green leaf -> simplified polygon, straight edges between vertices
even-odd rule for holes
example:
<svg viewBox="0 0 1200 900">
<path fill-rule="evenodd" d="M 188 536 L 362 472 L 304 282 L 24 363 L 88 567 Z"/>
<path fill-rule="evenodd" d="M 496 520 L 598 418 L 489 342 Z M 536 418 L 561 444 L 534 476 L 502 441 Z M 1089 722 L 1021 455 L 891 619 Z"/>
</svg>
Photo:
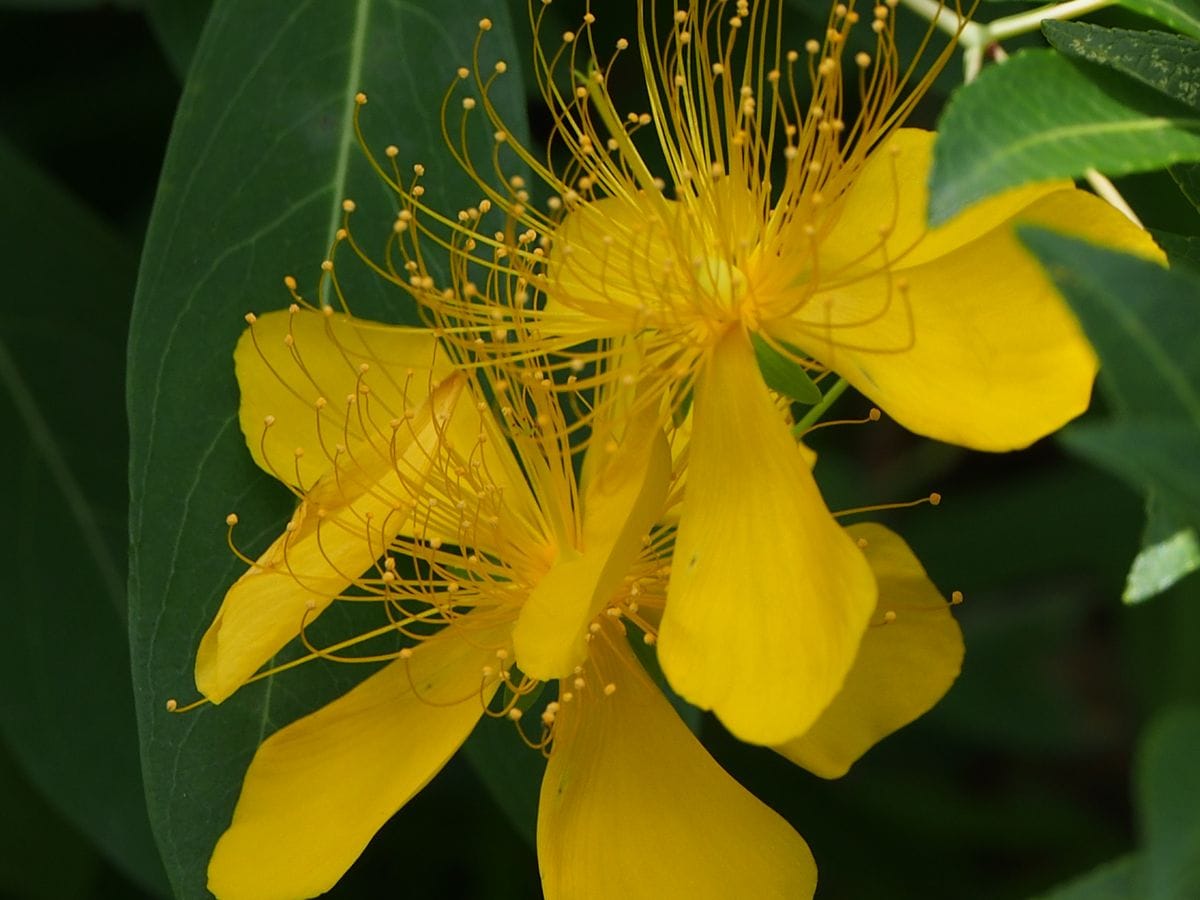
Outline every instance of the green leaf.
<svg viewBox="0 0 1200 900">
<path fill-rule="evenodd" d="M 1185 37 L 1161 32 L 1106 28 L 1086 23 L 1048 20 L 1042 23 L 1042 32 L 1052 46 L 1069 57 L 1107 67 L 1195 109 L 1200 109 L 1200 43 Z"/>
<path fill-rule="evenodd" d="M 1044 895 L 1040 895 L 1038 900 L 1139 900 L 1142 859 L 1137 855 L 1130 855 L 1108 862 Z"/>
<path fill-rule="evenodd" d="M 492 796 L 530 847 L 536 847 L 536 823 L 542 778 L 547 760 L 541 753 L 526 746 L 517 735 L 513 723 L 508 720 L 484 717 L 463 746 L 464 754 Z"/>
<path fill-rule="evenodd" d="M 229 821 L 245 769 L 259 741 L 279 727 L 328 701 L 367 674 L 366 667 L 310 664 L 247 688 L 218 707 L 170 716 L 163 708 L 167 698 L 191 699 L 195 650 L 226 589 L 243 569 L 225 545 L 224 515 L 236 508 L 242 520 L 237 541 L 253 556 L 283 527 L 293 502 L 288 492 L 254 467 L 239 433 L 231 353 L 247 310 L 286 306 L 290 299 L 280 280 L 292 272 L 309 298 L 341 217 L 343 197 L 356 199 L 355 234 L 369 248 L 383 247 L 395 214 L 395 199 L 383 188 L 356 146 L 351 124 L 354 92 L 362 88 L 372 95 L 362 114 L 366 138 L 376 151 L 395 142 L 403 162 L 427 164 L 425 199 L 438 209 L 457 210 L 479 196 L 479 189 L 447 157 L 438 120 L 441 89 L 470 58 L 479 18 L 486 13 L 497 23 L 483 41 L 481 65 L 489 69 L 498 54 L 510 64 L 492 96 L 517 137 L 522 136 L 520 82 L 503 8 L 490 0 L 446 0 L 434 12 L 422 4 L 339 0 L 217 0 L 196 52 L 171 138 L 143 258 L 129 338 L 127 398 L 130 424 L 130 636 L 147 799 L 163 859 L 177 897 L 204 897 L 206 859 Z M 405 297 L 366 273 L 348 271 L 345 288 L 356 313 L 395 322 L 415 319 Z M 489 158 L 492 130 L 484 128 L 473 149 L 476 159 Z M 318 622 L 343 615 L 340 603 Z"/>
<path fill-rule="evenodd" d="M 630 645 L 634 653 L 653 681 L 663 693 L 686 726 L 695 734 L 700 734 L 703 722 L 703 712 L 679 696 L 671 687 L 658 661 L 657 651 L 653 645 L 646 644 L 642 636 L 635 632 L 630 633 Z"/>
<path fill-rule="evenodd" d="M 1168 270 L 1155 263 L 1042 229 L 1020 228 L 1020 237 L 1039 259 L 1080 320 L 1087 335 L 1102 360 L 1102 383 L 1121 418 L 1167 417 L 1180 420 L 1200 434 L 1200 343 L 1194 339 L 1200 331 L 1200 280 L 1185 273 Z"/>
<path fill-rule="evenodd" d="M 1200 160 L 1200 114 L 1153 90 L 1098 66 L 1072 62 L 1049 49 L 1017 52 L 1006 64 L 985 68 L 980 77 L 954 94 L 940 119 L 931 180 L 928 216 L 932 225 L 941 224 L 975 202 L 1002 190 L 1037 181 L 1076 177 L 1093 168 L 1114 175 L 1151 170 L 1178 162 Z"/>
<path fill-rule="evenodd" d="M 1191 164 L 1183 164 L 1169 167 L 1168 172 L 1178 185 L 1181 191 L 1193 206 L 1200 212 L 1200 164 L 1193 163 Z"/>
<path fill-rule="evenodd" d="M 9 304 L 0 311 L 0 416 L 10 426 L 0 444 L 0 465 L 9 475 L 8 514 L 14 528 L 0 545 L 0 562 L 6 574 L 5 652 L 0 655 L 0 731 L 32 781 L 65 816 L 133 879 L 153 892 L 166 887 L 145 810 L 129 678 L 129 661 L 125 632 L 125 442 L 121 378 L 125 323 L 135 275 L 133 252 L 103 222 L 8 145 L 0 141 L 0 176 L 12 209 L 20 210 L 21 226 L 8 231 L 5 250 L 16 263 L 7 267 L 7 291 L 26 302 Z M 64 235 L 71 243 L 70 265 L 61 264 Z M 70 587 L 52 579 L 64 573 L 71 574 Z"/>
<path fill-rule="evenodd" d="M 1155 596 L 1168 589 L 1180 580 L 1200 568 L 1200 538 L 1194 524 L 1156 491 L 1150 490 L 1147 499 L 1147 523 L 1141 549 L 1130 570 L 1122 597 L 1126 603 L 1137 603 Z"/>
<path fill-rule="evenodd" d="M 1196 764 L 1200 743 L 1200 709 L 1178 708 L 1162 715 L 1153 723 L 1142 740 L 1135 767 L 1135 787 L 1141 821 L 1144 852 L 1142 897 L 1146 900 L 1192 900 L 1200 895 L 1200 767 Z"/>
<path fill-rule="evenodd" d="M 1200 349 L 1194 336 L 1200 332 L 1200 279 L 1143 260 L 1043 230 L 1021 229 L 1021 237 L 1043 264 L 1075 312 L 1102 361 L 1101 383 L 1116 415 L 1111 421 L 1070 426 L 1060 436 L 1068 447 L 1149 493 L 1149 523 L 1142 549 L 1130 570 L 1124 595 L 1125 602 L 1137 602 L 1161 592 L 1200 566 L 1195 527 L 1200 521 L 1200 381 Z"/>
<path fill-rule="evenodd" d="M 113 5 L 126 8 L 139 6 L 143 0 L 116 0 L 115 4 L 107 0 L 0 0 L 0 8 L 41 13 L 67 13 L 80 10 L 88 10 L 103 6 Z"/>
<path fill-rule="evenodd" d="M 1200 237 L 1177 235 L 1152 229 L 1153 238 L 1167 254 L 1172 269 L 1189 273 L 1195 276 L 1200 276 Z"/>
<path fill-rule="evenodd" d="M 1167 25 L 1176 31 L 1200 40 L 1200 2 L 1196 0 L 1119 0 L 1120 4 L 1130 10 L 1154 19 Z"/>
<path fill-rule="evenodd" d="M 751 337 L 760 371 L 767 386 L 782 395 L 803 404 L 811 406 L 820 401 L 822 396 L 821 391 L 809 376 L 806 370 L 792 358 L 781 353 L 769 344 L 759 334 L 752 334 Z M 797 356 L 803 355 L 796 351 Z"/>
<path fill-rule="evenodd" d="M 201 32 L 213 5 L 213 0 L 143 0 L 145 13 L 150 25 L 172 68 L 182 81 L 186 75 L 200 38 Z"/>
<path fill-rule="evenodd" d="M 48 806 L 42 795 L 30 785 L 4 745 L 0 741 L 0 797 L 4 797 L 4 814 L 0 819 L 0 845 L 5 849 L 0 855 L 0 896 L 25 900 L 86 900 L 90 895 L 100 869 L 100 860 L 90 845 Z"/>
<path fill-rule="evenodd" d="M 1152 488 L 1173 497 L 1193 521 L 1200 521 L 1200 467 L 1195 462 L 1200 459 L 1200 433 L 1193 424 L 1156 421 L 1132 420 L 1070 426 L 1060 434 L 1063 443 L 1071 450 L 1143 489 Z"/>
</svg>

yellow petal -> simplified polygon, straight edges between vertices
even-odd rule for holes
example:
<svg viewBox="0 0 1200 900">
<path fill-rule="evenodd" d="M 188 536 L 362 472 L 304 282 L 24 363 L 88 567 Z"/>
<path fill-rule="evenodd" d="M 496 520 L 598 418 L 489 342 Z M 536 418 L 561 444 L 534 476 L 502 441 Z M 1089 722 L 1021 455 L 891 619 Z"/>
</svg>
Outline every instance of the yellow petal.
<svg viewBox="0 0 1200 900">
<path fill-rule="evenodd" d="M 252 456 L 262 469 L 301 491 L 306 491 L 333 468 L 331 456 L 337 444 L 353 446 L 376 439 L 375 428 L 387 436 L 389 420 L 421 405 L 433 385 L 452 373 L 453 367 L 437 346 L 436 338 L 427 330 L 383 325 L 338 314 L 329 316 L 302 308 L 295 312 L 277 311 L 258 316 L 239 341 L 234 356 L 241 397 L 239 420 Z M 362 383 L 370 385 L 370 402 L 348 404 L 346 397 L 359 397 Z M 269 415 L 273 421 L 268 428 L 263 423 Z M 321 410 L 317 408 L 318 398 L 324 398 Z"/>
<path fill-rule="evenodd" d="M 819 269 L 823 278 L 843 278 L 888 262 L 894 270 L 921 264 L 972 241 L 999 226 L 1044 195 L 1071 187 L 1071 182 L 1061 180 L 1018 187 L 976 204 L 952 221 L 931 231 L 927 229 L 928 184 L 935 133 L 915 128 L 899 129 L 872 153 L 862 171 L 855 178 L 842 203 L 836 207 L 834 225 L 820 240 Z M 880 240 L 881 230 L 887 231 L 886 239 Z"/>
<path fill-rule="evenodd" d="M 338 471 L 324 476 L 300 505 L 287 530 L 228 591 L 198 650 L 195 673 L 197 688 L 214 704 L 223 701 L 325 609 L 344 590 L 375 563 L 396 536 L 410 525 L 415 498 L 413 491 L 427 471 L 441 434 L 438 426 L 452 413 L 466 379 L 459 373 L 439 385 L 385 451 L 364 442 Z"/>
<path fill-rule="evenodd" d="M 549 286 L 543 319 L 545 330 L 559 334 L 584 334 L 594 337 L 618 336 L 637 328 L 645 310 L 687 308 L 687 293 L 695 288 L 695 278 L 690 262 L 696 253 L 689 248 L 702 245 L 697 221 L 689 216 L 683 204 L 639 193 L 631 197 L 609 197 L 585 204 L 570 213 L 556 230 L 547 275 Z"/>
<path fill-rule="evenodd" d="M 736 329 L 719 341 L 696 383 L 687 478 L 659 642 L 659 659 L 672 687 L 693 704 L 712 711 L 742 740 L 773 745 L 807 730 L 837 693 L 853 660 L 875 602 L 875 581 L 861 552 L 829 515 L 807 464 L 763 384 L 749 339 Z"/>
<path fill-rule="evenodd" d="M 899 536 L 878 524 L 859 524 L 846 529 L 855 540 L 867 542 L 864 551 L 878 582 L 879 598 L 872 626 L 868 629 L 844 687 L 810 730 L 800 737 L 774 749 L 820 777 L 835 778 L 844 775 L 851 765 L 878 741 L 922 715 L 940 700 L 959 674 L 963 656 L 963 638 L 948 605 L 928 577 L 917 558 Z"/>
<path fill-rule="evenodd" d="M 515 656 L 523 672 L 541 680 L 566 677 L 586 658 L 588 625 L 609 601 L 641 551 L 641 540 L 663 513 L 671 472 L 670 452 L 658 422 L 658 409 L 649 405 L 631 419 L 619 444 L 611 449 L 605 437 L 594 437 L 584 463 L 585 479 L 582 489 L 582 524 L 581 547 L 562 550 L 559 560 L 535 588 L 524 605 L 514 633 Z"/>
<path fill-rule="evenodd" d="M 880 275 L 820 291 L 793 318 L 769 323 L 774 336 L 799 345 L 841 375 L 909 430 L 941 440 L 983 450 L 1007 450 L 1023 447 L 1063 425 L 1087 408 L 1096 367 L 1095 357 L 1070 312 L 1032 256 L 1021 246 L 1008 222 L 952 252 L 892 276 Z M 1022 211 L 1015 221 L 1059 228 L 1105 244 L 1160 258 L 1150 238 L 1104 202 L 1078 190 L 1050 193 Z"/>
<path fill-rule="evenodd" d="M 491 693 L 480 695 L 481 669 L 495 654 L 476 634 L 469 640 L 449 631 L 416 648 L 410 660 L 392 663 L 328 706 L 274 733 L 259 748 L 247 772 L 231 824 L 217 844 L 208 868 L 208 888 L 221 900 L 287 900 L 318 895 L 330 889 L 355 860 L 378 829 L 443 767 L 475 726 Z"/>
<path fill-rule="evenodd" d="M 760 900 L 803 900 L 812 896 L 816 881 L 816 868 L 805 842 L 785 821 L 738 785 L 706 752 L 639 667 L 628 647 L 596 640 L 597 667 L 611 677 L 617 691 L 608 697 L 589 687 L 562 707 L 557 719 L 554 745 L 542 785 L 538 822 L 538 857 L 546 900 L 596 900 L 685 897 L 697 900 L 745 897 Z"/>
</svg>

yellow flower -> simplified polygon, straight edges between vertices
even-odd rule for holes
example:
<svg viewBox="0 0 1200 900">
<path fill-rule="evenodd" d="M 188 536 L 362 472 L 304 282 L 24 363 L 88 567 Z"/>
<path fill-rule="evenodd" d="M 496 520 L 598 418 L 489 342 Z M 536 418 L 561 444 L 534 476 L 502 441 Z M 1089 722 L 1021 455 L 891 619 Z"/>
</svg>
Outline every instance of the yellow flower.
<svg viewBox="0 0 1200 900">
<path fill-rule="evenodd" d="M 707 754 L 638 664 L 628 640 L 654 641 L 665 600 L 672 533 L 655 524 L 672 500 L 671 452 L 652 408 L 615 421 L 600 415 L 577 479 L 554 389 L 534 370 L 479 369 L 470 377 L 450 366 L 427 331 L 391 327 L 298 307 L 254 319 L 236 351 L 243 431 L 257 463 L 294 489 L 301 501 L 287 529 L 230 590 L 197 655 L 197 683 L 211 701 L 225 700 L 289 641 L 299 636 L 314 657 L 387 663 L 344 696 L 269 736 L 254 756 L 229 828 L 217 844 L 209 868 L 209 888 L 222 900 L 309 897 L 330 889 L 384 822 L 440 771 L 484 714 L 506 716 L 549 758 L 540 797 L 537 852 L 547 898 L 778 897 L 811 897 L 817 874 L 807 846 L 788 824 L 739 786 Z M 963 645 L 948 608 L 902 541 L 879 526 L 865 525 L 846 538 L 864 547 L 885 598 L 843 691 L 808 734 L 776 749 L 825 778 L 840 775 L 866 748 L 936 703 L 957 674 Z M 380 627 L 319 650 L 311 645 L 307 626 L 334 601 L 380 609 Z M 558 680 L 557 695 L 548 703 L 538 691 L 545 680 Z M 378 644 L 400 635 L 404 646 Z"/>
<path fill-rule="evenodd" d="M 466 136 L 481 110 L 496 138 L 495 171 L 514 156 L 552 193 L 542 211 L 522 175 L 493 186 L 475 169 L 464 140 L 458 159 L 480 183 L 484 198 L 455 217 L 438 216 L 423 203 L 420 179 L 402 180 L 392 147 L 390 182 L 404 203 L 396 229 L 394 276 L 464 353 L 518 359 L 533 352 L 558 354 L 549 369 L 581 373 L 562 382 L 564 391 L 586 391 L 616 379 L 637 383 L 645 401 L 692 412 L 688 473 L 660 647 L 661 663 L 674 688 L 746 740 L 773 745 L 806 731 L 840 689 L 877 601 L 868 564 L 831 518 L 758 367 L 752 337 L 815 372 L 834 371 L 914 432 L 981 450 L 1025 447 L 1087 407 L 1097 363 L 1076 322 L 1013 232 L 1015 222 L 1054 227 L 1146 254 L 1157 253 L 1148 237 L 1101 201 L 1063 182 L 1029 186 L 986 201 L 939 229 L 927 229 L 924 214 L 933 135 L 901 125 L 951 51 L 946 47 L 923 74 L 899 59 L 894 39 L 894 0 L 870 7 L 849 2 L 833 6 L 825 33 L 794 50 L 781 45 L 780 2 L 703 2 L 677 7 L 665 29 L 655 0 L 639 0 L 637 34 L 601 55 L 593 36 L 593 12 L 549 50 L 537 39 L 533 65 L 555 125 L 547 160 L 516 144 L 488 97 L 505 66 L 484 67 L 477 42 L 473 69 L 460 69 L 462 124 L 445 126 Z M 645 110 L 618 110 L 607 86 L 623 55 L 635 55 L 648 92 Z M 421 242 L 432 234 L 455 255 L 453 284 L 440 286 L 422 265 Z M 874 53 L 847 51 L 852 31 L 873 32 Z M 501 229 L 483 223 L 501 215 Z"/>
</svg>

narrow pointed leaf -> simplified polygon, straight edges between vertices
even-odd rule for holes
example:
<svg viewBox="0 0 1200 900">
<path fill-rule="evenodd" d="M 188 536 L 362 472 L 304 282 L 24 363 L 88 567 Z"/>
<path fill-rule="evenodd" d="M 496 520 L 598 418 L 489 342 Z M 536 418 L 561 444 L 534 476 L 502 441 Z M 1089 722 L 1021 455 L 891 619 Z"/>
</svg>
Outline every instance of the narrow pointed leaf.
<svg viewBox="0 0 1200 900">
<path fill-rule="evenodd" d="M 1195 109 L 1200 110 L 1200 43 L 1185 37 L 1161 32 L 1106 28 L 1086 23 L 1047 20 L 1042 26 L 1043 33 L 1053 47 L 1069 57 L 1107 67 Z"/>
<path fill-rule="evenodd" d="M 792 359 L 778 351 L 755 333 L 752 340 L 759 369 L 767 386 L 785 397 L 810 406 L 819 402 L 822 396 L 820 390 L 808 375 L 806 370 Z"/>
<path fill-rule="evenodd" d="M 1130 569 L 1122 599 L 1127 603 L 1137 603 L 1155 596 L 1168 589 L 1180 580 L 1200 568 L 1200 533 L 1186 515 L 1177 510 L 1175 504 L 1165 500 L 1159 493 L 1150 490 L 1147 497 L 1147 522 L 1142 541 L 1142 546 Z"/>
</svg>

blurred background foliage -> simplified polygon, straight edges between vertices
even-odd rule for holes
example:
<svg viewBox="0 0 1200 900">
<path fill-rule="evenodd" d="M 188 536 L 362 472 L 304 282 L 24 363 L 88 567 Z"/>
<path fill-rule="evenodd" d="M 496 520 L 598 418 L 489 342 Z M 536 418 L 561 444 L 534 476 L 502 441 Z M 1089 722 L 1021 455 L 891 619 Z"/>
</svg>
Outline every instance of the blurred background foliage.
<svg viewBox="0 0 1200 900">
<path fill-rule="evenodd" d="M 193 827 L 177 810 L 213 807 L 186 864 L 166 853 L 176 893 L 198 897 L 199 850 L 226 822 L 248 747 L 213 747 L 225 731 L 210 709 L 165 723 L 164 698 L 188 695 L 191 649 L 234 571 L 218 516 L 197 526 L 191 493 L 172 493 L 170 478 L 142 480 L 137 541 L 156 532 L 179 542 L 185 519 L 207 536 L 187 541 L 178 566 L 199 599 L 165 640 L 177 654 L 170 665 L 148 650 L 173 611 L 143 597 L 134 624 L 133 694 L 125 585 L 128 560 L 125 341 L 152 206 L 186 180 L 206 134 L 225 126 L 196 112 L 222 109 L 258 71 L 215 36 L 248 23 L 246 3 L 218 2 L 196 69 L 190 67 L 210 10 L 207 0 L 0 1 L 0 190 L 6 211 L 0 248 L 9 287 L 0 306 L 0 456 L 11 485 L 3 538 L 5 649 L 0 655 L 0 898 L 166 897 L 171 891 L 147 815 L 135 715 L 141 715 L 144 754 L 161 847 Z M 1153 857 L 1149 842 L 1165 830 L 1200 847 L 1195 807 L 1163 811 L 1173 795 L 1196 798 L 1197 725 L 1186 713 L 1171 714 L 1152 730 L 1133 770 L 1138 739 L 1161 712 L 1200 702 L 1200 581 L 1194 574 L 1152 600 L 1131 607 L 1119 600 L 1143 531 L 1143 497 L 1048 440 L 1023 453 L 988 457 L 914 438 L 886 421 L 815 434 L 821 484 L 833 509 L 942 492 L 943 504 L 893 513 L 887 520 L 911 542 L 938 585 L 967 595 L 957 612 L 968 643 L 964 675 L 938 709 L 876 748 L 843 780 L 824 783 L 768 752 L 734 742 L 710 717 L 701 722 L 703 741 L 741 782 L 788 818 L 808 840 L 820 866 L 819 898 L 1023 898 L 1043 894 L 1074 875 L 1136 851 Z M 483 734 L 379 834 L 333 896 L 524 898 L 537 895 L 536 859 L 529 839 L 536 761 L 502 730 Z M 154 265 L 206 267 L 231 253 L 242 218 L 309 215 L 296 198 L 323 199 L 320 171 L 308 185 L 290 134 L 272 133 L 272 122 L 308 114 L 285 80 L 274 86 L 280 103 L 225 147 L 231 188 L 209 200 L 232 224 L 196 205 L 177 227 L 183 258 L 157 253 Z M 218 298 L 199 290 L 197 370 L 210 367 L 227 383 L 238 312 L 286 304 L 278 279 L 292 271 L 311 284 L 324 249 L 328 214 L 314 210 L 315 224 L 298 219 L 284 259 L 262 258 L 253 246 L 243 271 L 223 274 Z M 435 114 L 444 73 L 422 71 L 424 92 L 399 98 L 407 49 L 399 4 L 380 3 L 367 45 L 371 113 L 404 101 Z M 1164 171 L 1119 178 L 1118 186 L 1149 227 L 1184 236 L 1200 233 L 1196 210 Z M 258 514 L 259 542 L 279 523 L 287 501 L 242 461 L 234 483 L 206 480 L 196 503 L 222 511 L 246 504 Z M 314 84 L 344 93 L 338 28 L 322 33 L 311 15 L 310 54 L 286 62 Z M 144 298 L 132 354 L 146 364 L 165 353 L 156 343 L 179 319 Z M 786 21 L 792 46 L 821 28 L 825 4 L 795 0 Z M 931 127 L 962 70 L 955 60 L 916 112 L 916 123 Z M 159 188 L 167 140 L 186 85 L 189 99 L 176 133 L 175 165 Z M 128 400 L 135 423 L 155 406 L 135 376 Z M 1125 11 L 1091 21 L 1139 29 L 1149 24 Z M 550 125 L 531 96 L 527 108 L 535 142 Z M 522 4 L 514 3 L 512 40 L 527 42 Z M 836 412 L 862 416 L 868 405 L 851 393 Z M 211 402 L 230 417 L 237 399 L 225 387 Z M 620 3 L 613 3 L 599 23 L 616 37 Z M 171 410 L 182 443 L 194 409 Z M 250 31 L 241 38 L 269 50 L 276 34 Z M 216 429 L 196 408 L 198 443 Z M 554 13 L 573 23 L 579 11 L 560 1 Z M 292 712 L 316 701 L 310 696 L 282 700 Z M 267 704 L 256 727 L 281 724 Z M 252 171 L 258 191 L 233 190 Z M 473 2 L 464 29 L 470 35 L 481 4 Z M 519 115 L 524 99 L 516 89 L 507 100 Z M 212 768 L 188 770 L 189 752 Z M 181 268 L 154 276 L 177 285 Z M 236 432 L 217 447 L 238 451 Z M 921 27 L 909 16 L 908 46 Z M 378 126 L 401 127 L 380 111 Z"/>
</svg>

